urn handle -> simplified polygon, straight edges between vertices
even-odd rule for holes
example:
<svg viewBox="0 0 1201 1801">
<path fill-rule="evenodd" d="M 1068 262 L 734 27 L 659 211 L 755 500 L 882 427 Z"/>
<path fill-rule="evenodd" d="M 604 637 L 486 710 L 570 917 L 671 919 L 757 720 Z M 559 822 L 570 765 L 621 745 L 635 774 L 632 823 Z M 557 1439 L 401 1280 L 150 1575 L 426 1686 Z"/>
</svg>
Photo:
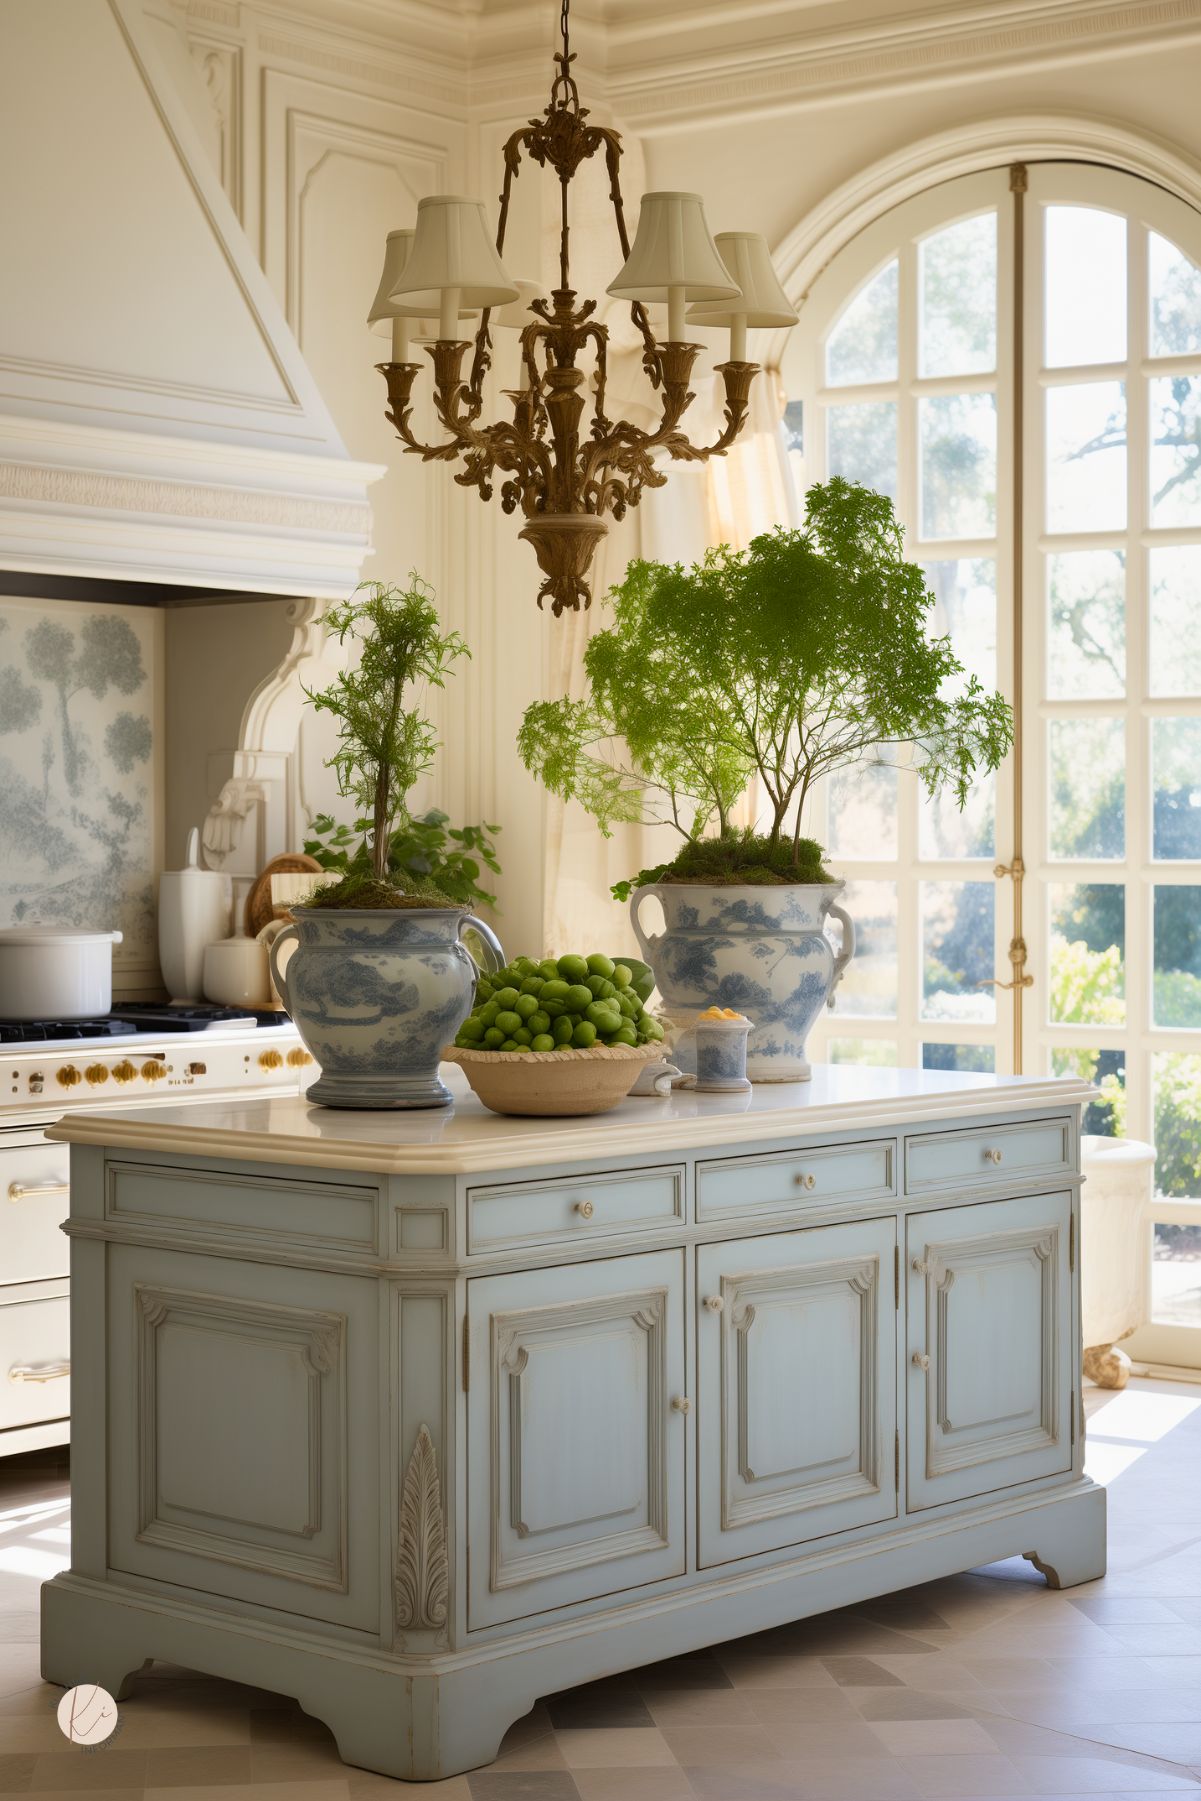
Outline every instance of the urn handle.
<svg viewBox="0 0 1201 1801">
<path fill-rule="evenodd" d="M 648 935 L 642 928 L 639 915 L 644 902 L 652 897 L 658 900 L 658 890 L 654 885 L 635 889 L 630 904 L 630 913 L 632 926 L 644 960 L 650 962 L 664 934 Z"/>
<path fill-rule="evenodd" d="M 832 1006 L 837 986 L 854 955 L 856 946 L 856 932 L 853 920 L 843 907 L 836 902 L 829 907 L 829 915 L 839 921 L 842 929 L 842 937 L 841 948 L 834 958 L 833 973 L 827 1002 L 827 1006 Z"/>
<path fill-rule="evenodd" d="M 282 1000 L 286 1011 L 291 1015 L 292 1011 L 285 977 L 279 963 L 279 952 L 284 943 L 289 940 L 298 941 L 299 935 L 296 924 L 290 924 L 275 936 L 268 946 L 268 958 L 272 984 Z"/>
<path fill-rule="evenodd" d="M 491 974 L 505 967 L 506 959 L 502 945 L 493 931 L 475 915 L 467 915 L 460 921 L 460 934 L 463 930 L 470 929 L 477 935 L 484 949 L 485 955 L 485 974 Z"/>
</svg>

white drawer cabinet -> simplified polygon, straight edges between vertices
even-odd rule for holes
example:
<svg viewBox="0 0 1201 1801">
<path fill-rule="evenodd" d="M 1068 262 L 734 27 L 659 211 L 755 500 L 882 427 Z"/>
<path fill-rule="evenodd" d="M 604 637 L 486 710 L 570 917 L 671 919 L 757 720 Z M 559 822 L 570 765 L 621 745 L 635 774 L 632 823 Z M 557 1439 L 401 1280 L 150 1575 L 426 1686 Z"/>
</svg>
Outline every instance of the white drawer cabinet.
<svg viewBox="0 0 1201 1801">
<path fill-rule="evenodd" d="M 0 1187 L 0 1299 L 4 1285 L 67 1277 L 69 1268 L 69 1245 L 61 1227 L 69 1208 L 69 1155 L 65 1145 L 33 1144 L 6 1150 L 2 1159 L 3 1175 Z"/>
<path fill-rule="evenodd" d="M 897 1508 L 894 1451 L 896 1425 L 894 1255 L 897 1228 L 890 1218 L 699 1247 L 697 1255 L 698 1319 L 697 1427 L 698 1431 L 699 1563 L 707 1566 L 892 1517 Z"/>
<path fill-rule="evenodd" d="M 914 1510 L 1067 1471 L 1072 1463 L 1072 1417 L 1078 1352 L 1073 1322 L 1070 1247 L 1071 1196 L 1065 1192 L 922 1213 L 908 1221 L 908 1505 Z"/>
<path fill-rule="evenodd" d="M 473 1557 L 467 1621 L 472 1628 L 510 1621 L 573 1602 L 655 1582 L 684 1571 L 686 1394 L 683 1314 L 685 1253 L 675 1250 L 474 1280 L 469 1283 L 468 1515 Z"/>
<path fill-rule="evenodd" d="M 14 1285 L 0 1292 L 0 1454 L 4 1454 L 4 1432 L 68 1417 L 70 1405 L 70 1349 L 67 1284 L 63 1281 Z"/>
</svg>

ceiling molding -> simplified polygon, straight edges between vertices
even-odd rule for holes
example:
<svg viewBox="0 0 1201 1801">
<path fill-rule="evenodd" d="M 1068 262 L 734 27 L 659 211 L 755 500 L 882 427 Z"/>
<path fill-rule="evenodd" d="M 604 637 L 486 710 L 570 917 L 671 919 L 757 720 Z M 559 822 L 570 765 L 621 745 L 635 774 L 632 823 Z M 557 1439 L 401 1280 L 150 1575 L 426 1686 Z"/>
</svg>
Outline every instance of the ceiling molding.
<svg viewBox="0 0 1201 1801">
<path fill-rule="evenodd" d="M 648 136 L 689 128 L 702 120 L 756 117 L 893 86 L 950 82 L 976 69 L 982 74 L 1019 58 L 1024 68 L 1063 59 L 1128 53 L 1133 39 L 1141 47 L 1201 37 L 1201 0 L 1024 0 L 1011 4 L 987 4 L 931 10 L 883 21 L 877 19 L 836 29 L 794 33 L 784 40 L 748 44 L 737 52 L 728 50 L 663 61 L 645 54 L 634 69 L 623 68 L 620 37 L 610 51 L 609 96 L 631 127 Z M 680 29 L 675 41 L 688 42 L 689 32 Z"/>
<path fill-rule="evenodd" d="M 1069 59 L 1112 56 L 1201 37 L 1201 0 L 962 0 L 901 11 L 904 0 L 656 0 L 575 0 L 572 37 L 590 88 L 643 136 L 663 135 L 705 123 L 763 116 L 895 87 L 947 83 L 1017 62 L 1034 68 Z M 425 99 L 450 117 L 492 110 L 531 88 L 542 91 L 557 17 L 551 0 L 171 0 L 192 19 L 218 31 L 253 35 L 261 54 L 396 95 Z"/>
</svg>

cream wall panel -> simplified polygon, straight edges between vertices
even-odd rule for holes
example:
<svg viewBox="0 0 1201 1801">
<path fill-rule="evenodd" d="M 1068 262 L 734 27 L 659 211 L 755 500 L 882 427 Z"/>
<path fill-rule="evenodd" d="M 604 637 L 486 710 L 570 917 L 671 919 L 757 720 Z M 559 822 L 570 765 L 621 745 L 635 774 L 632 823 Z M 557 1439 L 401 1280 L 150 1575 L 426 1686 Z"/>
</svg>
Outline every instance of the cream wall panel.
<svg viewBox="0 0 1201 1801">
<path fill-rule="evenodd" d="M 445 624 L 462 626 L 462 588 L 448 574 L 447 544 L 453 505 L 450 474 L 405 457 L 383 414 L 383 383 L 373 364 L 390 355 L 389 341 L 369 333 L 364 319 L 376 286 L 386 231 L 415 222 L 418 198 L 454 187 L 460 178 L 460 128 L 452 121 L 438 120 L 346 85 L 267 67 L 261 81 L 262 243 L 264 265 L 312 371 L 347 443 L 366 459 L 388 464 L 388 474 L 373 490 L 373 552 L 364 569 L 364 579 L 403 583 L 413 569 L 435 587 Z M 331 722 L 306 715 L 301 732 L 301 793 L 307 810 L 347 809 L 325 764 L 336 744 Z M 446 737 L 445 696 L 434 695 L 430 709 Z M 427 782 L 414 798 L 418 807 L 433 803 L 438 787 Z M 424 430 L 434 431 L 426 385 Z"/>
<path fill-rule="evenodd" d="M 6 184 L 0 217 L 6 262 L 24 276 L 5 308 L 0 390 L 21 393 L 20 376 L 43 371 L 70 381 L 63 398 L 78 402 L 80 379 L 110 391 L 115 383 L 147 394 L 147 412 L 180 407 L 194 390 L 212 399 L 213 346 L 220 341 L 226 399 L 286 410 L 297 405 L 290 384 L 248 305 L 236 269 L 215 252 L 213 226 L 181 160 L 163 151 L 164 124 L 107 6 L 83 0 L 60 0 L 52 7 L 7 5 L 4 16 L 5 53 L 0 62 L 0 108 L 5 142 L 20 160 L 23 178 Z M 145 281 L 144 221 L 155 219 L 157 281 Z M 140 195 L 140 207 L 121 209 L 110 204 L 115 188 Z"/>
</svg>

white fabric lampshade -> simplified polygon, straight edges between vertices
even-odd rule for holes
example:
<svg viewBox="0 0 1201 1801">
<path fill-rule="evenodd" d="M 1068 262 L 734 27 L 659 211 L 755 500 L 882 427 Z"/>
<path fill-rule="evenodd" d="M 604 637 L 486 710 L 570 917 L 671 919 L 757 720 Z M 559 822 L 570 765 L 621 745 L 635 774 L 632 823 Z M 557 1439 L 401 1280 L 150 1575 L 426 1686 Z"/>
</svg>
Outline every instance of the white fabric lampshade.
<svg viewBox="0 0 1201 1801">
<path fill-rule="evenodd" d="M 708 229 L 701 197 L 694 193 L 654 192 L 643 195 L 636 237 L 623 269 L 606 291 L 618 299 L 669 303 L 680 290 L 689 301 L 720 301 L 734 297 L 739 291 L 722 261 Z"/>
<path fill-rule="evenodd" d="M 490 239 L 481 201 L 455 196 L 430 196 L 419 201 L 416 232 L 410 253 L 390 298 L 419 316 L 439 313 L 443 291 L 459 290 L 459 306 L 470 311 L 505 305 L 518 297 L 518 287 L 505 270 Z"/>
<path fill-rule="evenodd" d="M 741 299 L 701 301 L 688 309 L 687 317 L 691 322 L 728 328 L 741 316 L 749 327 L 759 329 L 785 327 L 796 323 L 798 315 L 781 286 L 771 261 L 766 239 L 758 233 L 727 232 L 717 234 L 715 244 L 729 275 L 737 285 Z"/>
<path fill-rule="evenodd" d="M 392 230 L 387 235 L 383 268 L 378 287 L 366 322 L 379 335 L 388 335 L 392 318 L 409 316 L 391 297 L 394 287 L 400 279 L 409 256 L 415 233 L 412 228 Z"/>
</svg>

